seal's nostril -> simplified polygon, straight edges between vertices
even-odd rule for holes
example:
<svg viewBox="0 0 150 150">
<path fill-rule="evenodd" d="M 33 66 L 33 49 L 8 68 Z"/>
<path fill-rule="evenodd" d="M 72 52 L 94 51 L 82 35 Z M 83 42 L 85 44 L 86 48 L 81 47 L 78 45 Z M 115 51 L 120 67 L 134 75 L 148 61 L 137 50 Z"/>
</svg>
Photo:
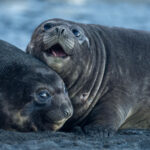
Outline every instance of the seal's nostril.
<svg viewBox="0 0 150 150">
<path fill-rule="evenodd" d="M 56 26 L 56 29 L 55 29 L 58 34 L 59 29 L 57 27 Z"/>
<path fill-rule="evenodd" d="M 56 27 L 55 29 L 56 33 L 59 33 L 57 34 L 62 35 L 64 33 L 65 29 L 66 28 L 60 27 Z"/>
<path fill-rule="evenodd" d="M 65 110 L 64 113 L 65 117 L 70 117 L 71 115 L 70 111 L 69 110 Z"/>
<path fill-rule="evenodd" d="M 62 29 L 61 32 L 62 35 L 63 33 L 65 30 L 66 29 Z"/>
</svg>

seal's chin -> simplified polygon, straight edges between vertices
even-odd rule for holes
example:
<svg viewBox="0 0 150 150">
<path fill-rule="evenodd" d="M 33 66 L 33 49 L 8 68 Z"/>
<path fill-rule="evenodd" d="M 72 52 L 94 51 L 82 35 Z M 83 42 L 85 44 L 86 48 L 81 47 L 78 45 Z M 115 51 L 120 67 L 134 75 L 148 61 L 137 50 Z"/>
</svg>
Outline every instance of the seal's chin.
<svg viewBox="0 0 150 150">
<path fill-rule="evenodd" d="M 63 58 L 67 58 L 69 56 L 62 47 L 62 46 L 58 43 L 45 50 L 43 51 L 45 52 L 47 56 L 56 57 Z"/>
<path fill-rule="evenodd" d="M 64 120 L 60 120 L 62 121 L 48 123 L 45 124 L 46 129 L 53 131 L 57 131 L 64 125 L 65 121 Z"/>
<path fill-rule="evenodd" d="M 43 59 L 46 63 L 49 66 L 56 71 L 56 72 L 61 73 L 64 71 L 64 66 L 65 66 L 69 63 L 71 59 L 72 53 L 70 52 L 73 50 L 66 46 L 66 43 L 61 43 L 60 45 L 60 41 L 58 44 L 58 42 L 52 45 L 50 42 L 49 45 L 45 45 L 46 48 L 41 50 L 43 55 Z"/>
<path fill-rule="evenodd" d="M 50 119 L 50 118 L 46 116 L 44 119 L 44 126 L 46 130 L 57 131 L 58 130 L 63 126 L 67 119 L 63 118 L 64 119 L 58 120 L 56 121 L 55 119 L 55 121 Z"/>
<path fill-rule="evenodd" d="M 47 130 L 52 131 L 56 131 L 60 129 L 64 124 L 66 122 L 67 118 L 61 118 L 57 120 L 54 120 L 46 114 L 45 113 L 43 117 L 43 115 L 38 118 L 39 114 L 35 114 L 30 116 L 25 116 L 20 114 L 20 112 L 16 113 L 14 113 L 16 114 L 12 116 L 13 121 L 12 119 L 13 124 L 11 126 L 9 130 L 11 130 L 23 132 L 28 132 L 32 131 L 34 132 L 41 131 L 45 131 Z"/>
</svg>

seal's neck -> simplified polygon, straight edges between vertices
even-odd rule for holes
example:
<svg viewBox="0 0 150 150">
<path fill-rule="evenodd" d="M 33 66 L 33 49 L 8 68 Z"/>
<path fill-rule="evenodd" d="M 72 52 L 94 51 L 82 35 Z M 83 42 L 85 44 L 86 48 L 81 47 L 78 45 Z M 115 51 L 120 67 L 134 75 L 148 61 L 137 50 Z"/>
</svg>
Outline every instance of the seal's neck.
<svg viewBox="0 0 150 150">
<path fill-rule="evenodd" d="M 101 38 L 100 32 L 97 28 L 97 32 L 95 29 L 92 33 L 89 34 L 93 34 L 90 36 L 91 38 L 92 45 L 90 50 L 93 52 L 91 59 L 91 66 L 93 66 L 93 68 L 90 73 L 86 83 L 84 86 L 84 89 L 88 84 L 89 89 L 88 90 L 89 96 L 87 98 L 88 106 L 83 115 L 78 119 L 77 123 L 80 123 L 90 112 L 96 104 L 97 102 L 103 94 L 104 90 L 104 82 L 103 82 L 105 70 L 106 68 L 106 53 L 104 44 Z"/>
<path fill-rule="evenodd" d="M 93 30 L 90 34 L 90 43 L 91 43 L 89 51 L 91 52 L 91 55 L 90 55 L 86 57 L 83 56 L 81 65 L 79 67 L 79 64 L 73 66 L 73 70 L 70 70 L 70 74 L 66 75 L 64 78 L 65 83 L 67 83 L 68 91 L 69 91 L 69 95 L 72 101 L 72 103 L 74 107 L 74 114 L 71 120 L 76 120 L 75 123 L 76 124 L 80 123 L 89 113 L 91 110 L 95 105 L 101 96 L 103 91 L 102 80 L 103 82 L 103 77 L 105 72 L 106 60 L 106 54 L 104 45 L 100 35 L 98 31 Z"/>
</svg>

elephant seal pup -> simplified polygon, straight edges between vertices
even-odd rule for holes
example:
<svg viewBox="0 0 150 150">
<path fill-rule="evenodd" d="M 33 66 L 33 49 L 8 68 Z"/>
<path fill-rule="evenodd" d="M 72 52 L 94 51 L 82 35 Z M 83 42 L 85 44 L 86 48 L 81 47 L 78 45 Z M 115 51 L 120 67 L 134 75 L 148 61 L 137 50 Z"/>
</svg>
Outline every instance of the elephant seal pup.
<svg viewBox="0 0 150 150">
<path fill-rule="evenodd" d="M 83 127 L 84 131 L 92 133 L 97 130 L 101 134 L 107 136 L 113 132 L 111 131 L 116 131 L 120 128 L 150 128 L 150 33 L 148 32 L 112 27 L 108 27 L 90 24 L 82 24 L 60 19 L 52 19 L 44 22 L 37 27 L 27 48 L 27 52 L 41 60 L 54 69 L 63 79 L 67 86 L 74 110 L 74 114 L 67 122 L 64 127 L 67 129 L 76 125 Z M 94 131 L 89 131 L 91 129 Z"/>
<path fill-rule="evenodd" d="M 62 127 L 66 120 L 70 118 L 73 112 L 73 108 L 72 107 L 71 102 L 65 89 L 64 83 L 60 77 L 46 65 L 12 45 L 0 40 L 0 128 L 8 130 L 29 131 L 38 131 L 49 130 L 56 131 Z"/>
</svg>

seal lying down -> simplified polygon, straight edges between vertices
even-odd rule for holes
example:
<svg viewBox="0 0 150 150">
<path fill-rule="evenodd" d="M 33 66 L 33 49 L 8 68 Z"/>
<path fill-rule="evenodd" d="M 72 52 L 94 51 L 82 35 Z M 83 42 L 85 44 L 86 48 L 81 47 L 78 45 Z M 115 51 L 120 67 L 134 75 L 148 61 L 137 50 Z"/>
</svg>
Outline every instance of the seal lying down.
<svg viewBox="0 0 150 150">
<path fill-rule="evenodd" d="M 61 128 L 67 119 L 68 119 L 72 116 L 73 110 L 70 100 L 66 91 L 65 86 L 61 78 L 53 71 L 41 62 L 12 45 L 0 40 L 0 128 L 8 130 L 30 131 L 47 130 L 53 130 L 55 131 Z"/>
<path fill-rule="evenodd" d="M 41 60 L 54 69 L 63 79 L 67 86 L 74 109 L 74 114 L 65 124 L 64 129 L 67 129 L 76 125 L 80 125 L 86 133 L 92 133 L 95 131 L 99 130 L 100 134 L 108 136 L 114 131 L 118 130 L 120 128 L 150 128 L 150 33 L 148 32 L 113 27 L 108 27 L 90 24 L 82 24 L 60 19 L 52 19 L 44 22 L 37 27 L 27 48 L 27 52 Z"/>
</svg>

